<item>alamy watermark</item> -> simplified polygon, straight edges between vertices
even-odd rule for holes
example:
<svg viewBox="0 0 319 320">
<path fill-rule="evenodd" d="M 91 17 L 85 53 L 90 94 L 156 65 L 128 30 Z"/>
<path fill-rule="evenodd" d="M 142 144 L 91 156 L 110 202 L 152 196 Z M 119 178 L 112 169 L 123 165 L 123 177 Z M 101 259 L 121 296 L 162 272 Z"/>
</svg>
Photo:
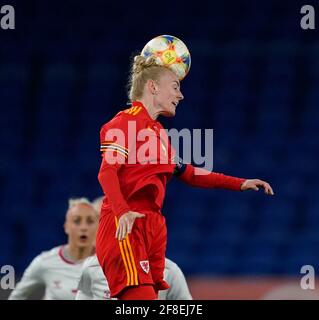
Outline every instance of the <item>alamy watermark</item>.
<svg viewBox="0 0 319 320">
<path fill-rule="evenodd" d="M 301 268 L 300 273 L 305 275 L 301 278 L 300 283 L 300 287 L 304 290 L 314 290 L 315 288 L 315 270 L 313 266 L 311 265 L 303 265 Z"/>
<path fill-rule="evenodd" d="M 173 164 L 180 164 L 181 159 L 183 163 L 193 163 L 197 166 L 207 170 L 198 170 L 194 173 L 200 175 L 207 174 L 213 170 L 213 129 L 196 129 L 190 130 L 185 128 L 179 131 L 174 128 L 169 130 L 159 129 L 155 127 L 137 130 L 135 121 L 128 121 L 126 128 L 115 128 L 107 130 L 105 134 L 104 140 L 101 145 L 101 150 L 104 154 L 105 161 L 110 164 Z M 180 149 L 180 140 L 182 143 L 182 152 Z M 174 146 L 171 149 L 170 145 Z M 171 143 L 169 142 L 170 137 Z"/>
<path fill-rule="evenodd" d="M 14 289 L 15 285 L 15 271 L 13 266 L 9 265 L 5 265 L 0 268 L 0 288 L 4 290 L 10 289 Z"/>
<path fill-rule="evenodd" d="M 302 29 L 306 30 L 311 29 L 315 29 L 315 10 L 313 6 L 309 5 L 305 5 L 301 7 L 300 13 L 303 14 L 303 15 L 300 21 L 300 25 Z"/>
<path fill-rule="evenodd" d="M 1 12 L 0 19 L 0 23 L 1 29 L 6 30 L 11 29 L 15 29 L 15 10 L 13 6 L 9 5 L 4 5 L 0 7 L 0 14 Z"/>
</svg>

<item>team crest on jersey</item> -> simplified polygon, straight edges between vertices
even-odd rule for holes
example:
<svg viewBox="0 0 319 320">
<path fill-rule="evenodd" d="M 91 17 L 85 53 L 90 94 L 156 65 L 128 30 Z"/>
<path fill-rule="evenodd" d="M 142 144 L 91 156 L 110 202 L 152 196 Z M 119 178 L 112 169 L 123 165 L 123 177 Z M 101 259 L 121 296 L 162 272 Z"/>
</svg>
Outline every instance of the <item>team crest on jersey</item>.
<svg viewBox="0 0 319 320">
<path fill-rule="evenodd" d="M 144 261 L 140 261 L 140 263 L 141 267 L 145 273 L 148 273 L 149 271 L 149 261 L 147 260 L 142 260 Z"/>
</svg>

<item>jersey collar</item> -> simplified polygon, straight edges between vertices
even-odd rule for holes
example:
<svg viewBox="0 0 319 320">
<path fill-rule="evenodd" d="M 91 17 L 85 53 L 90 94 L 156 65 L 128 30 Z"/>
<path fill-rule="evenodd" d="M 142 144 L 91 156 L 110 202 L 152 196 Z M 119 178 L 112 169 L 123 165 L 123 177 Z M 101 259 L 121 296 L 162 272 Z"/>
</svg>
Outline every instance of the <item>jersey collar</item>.
<svg viewBox="0 0 319 320">
<path fill-rule="evenodd" d="M 65 247 L 63 244 L 60 248 L 58 253 L 60 257 L 65 263 L 74 265 L 75 263 L 76 262 L 72 261 L 65 257 L 64 253 Z"/>
<path fill-rule="evenodd" d="M 157 120 L 153 119 L 150 115 L 145 107 L 142 102 L 138 101 L 133 101 L 132 103 L 132 107 L 141 107 L 141 110 L 139 114 L 148 120 L 155 122 L 157 122 Z"/>
</svg>

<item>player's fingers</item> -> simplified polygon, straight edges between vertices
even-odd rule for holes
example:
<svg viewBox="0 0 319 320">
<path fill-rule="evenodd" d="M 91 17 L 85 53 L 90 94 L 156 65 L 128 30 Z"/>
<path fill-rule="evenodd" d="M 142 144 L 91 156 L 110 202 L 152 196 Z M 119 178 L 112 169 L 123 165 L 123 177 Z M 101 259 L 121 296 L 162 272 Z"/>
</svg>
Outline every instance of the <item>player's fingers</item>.
<svg viewBox="0 0 319 320">
<path fill-rule="evenodd" d="M 122 241 L 121 240 L 123 239 L 124 229 L 125 223 L 124 225 L 123 221 L 120 221 L 118 225 L 118 231 L 117 236 L 118 240 Z"/>
<path fill-rule="evenodd" d="M 117 238 L 121 241 L 123 237 L 123 225 L 121 225 L 120 228 L 119 234 L 119 238 Z"/>
<path fill-rule="evenodd" d="M 131 233 L 134 222 L 134 219 L 133 221 L 128 223 L 127 232 L 127 233 Z"/>
<path fill-rule="evenodd" d="M 271 188 L 269 184 L 267 182 L 261 181 L 260 186 L 262 186 L 264 189 L 266 194 L 271 194 Z"/>
<path fill-rule="evenodd" d="M 117 227 L 115 235 L 115 236 L 118 240 L 119 232 L 119 227 Z"/>
<path fill-rule="evenodd" d="M 118 225 L 118 226 L 116 230 L 116 237 L 119 241 L 120 240 L 121 230 L 121 225 Z"/>
<path fill-rule="evenodd" d="M 255 184 L 258 185 L 258 186 L 263 188 L 265 190 L 269 189 L 268 188 L 268 184 L 265 182 L 261 181 L 258 183 Z"/>
<path fill-rule="evenodd" d="M 126 236 L 127 232 L 127 223 L 123 223 L 121 236 L 121 240 L 124 240 Z"/>
<path fill-rule="evenodd" d="M 145 214 L 137 213 L 139 212 L 134 212 L 134 218 L 140 218 L 145 217 Z"/>
<path fill-rule="evenodd" d="M 268 185 L 269 184 L 264 184 L 263 187 L 266 194 L 270 194 L 270 189 Z"/>
<path fill-rule="evenodd" d="M 270 195 L 274 195 L 274 192 L 271 186 L 268 184 L 270 192 Z"/>
<path fill-rule="evenodd" d="M 257 179 L 255 179 L 254 183 L 255 181 L 255 185 L 260 186 L 261 186 L 265 187 L 267 183 L 264 181 Z"/>
<path fill-rule="evenodd" d="M 145 214 L 138 213 L 137 217 L 140 218 L 146 217 L 145 216 Z"/>
</svg>

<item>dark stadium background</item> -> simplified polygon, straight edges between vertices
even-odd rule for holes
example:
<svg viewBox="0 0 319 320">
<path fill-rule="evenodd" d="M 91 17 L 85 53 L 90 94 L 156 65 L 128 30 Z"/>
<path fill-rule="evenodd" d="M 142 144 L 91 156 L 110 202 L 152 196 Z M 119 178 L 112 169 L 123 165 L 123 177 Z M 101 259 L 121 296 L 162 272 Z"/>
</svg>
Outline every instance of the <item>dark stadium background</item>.
<svg viewBox="0 0 319 320">
<path fill-rule="evenodd" d="M 214 1 L 186 3 L 178 1 L 163 2 L 89 1 L 9 1 L 0 4 L 13 4 L 16 11 L 16 30 L 0 30 L 0 211 L 0 266 L 11 264 L 15 268 L 17 281 L 34 256 L 66 241 L 62 226 L 68 198 L 83 196 L 93 199 L 102 193 L 96 177 L 100 166 L 99 128 L 127 103 L 126 87 L 130 57 L 155 35 L 172 34 L 182 39 L 191 50 L 192 62 L 190 73 L 181 84 L 185 99 L 178 108 L 176 118 L 162 120 L 167 128 L 214 128 L 214 171 L 238 176 L 263 179 L 271 182 L 276 197 L 268 197 L 261 192 L 238 193 L 226 191 L 193 189 L 173 180 L 169 185 L 164 210 L 168 226 L 168 243 L 167 256 L 179 264 L 189 281 L 194 298 L 262 298 L 264 293 L 283 284 L 298 291 L 301 266 L 309 264 L 319 271 L 319 201 L 318 196 L 319 124 L 319 43 L 317 30 L 301 30 L 301 5 L 312 4 L 319 13 L 319 4 L 314 1 Z"/>
</svg>

